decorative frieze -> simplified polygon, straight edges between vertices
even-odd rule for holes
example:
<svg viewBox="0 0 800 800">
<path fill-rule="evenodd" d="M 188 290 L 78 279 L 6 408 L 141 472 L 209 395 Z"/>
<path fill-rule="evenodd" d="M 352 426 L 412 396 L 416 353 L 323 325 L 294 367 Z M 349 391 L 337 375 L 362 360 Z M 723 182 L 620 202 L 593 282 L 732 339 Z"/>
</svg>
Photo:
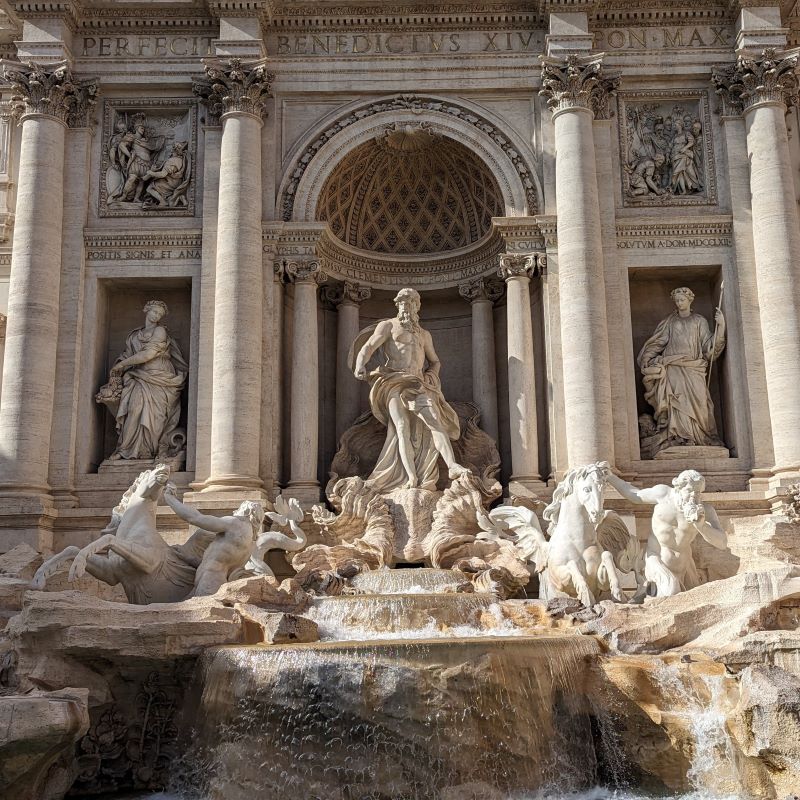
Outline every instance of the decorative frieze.
<svg viewBox="0 0 800 800">
<path fill-rule="evenodd" d="M 686 221 L 648 224 L 636 223 L 629 224 L 619 223 L 616 227 L 617 248 L 621 250 L 659 250 L 731 247 L 732 243 L 732 223 L 729 217 L 721 220 L 705 222 Z"/>
<path fill-rule="evenodd" d="M 548 107 L 554 114 L 576 108 L 585 108 L 592 111 L 596 119 L 606 119 L 610 116 L 609 101 L 619 83 L 619 76 L 603 75 L 601 55 L 583 56 L 571 54 L 564 59 L 542 56 L 542 88 L 538 91 L 547 101 Z"/>
<path fill-rule="evenodd" d="M 673 91 L 623 92 L 619 94 L 619 125 L 621 153 L 623 202 L 626 206 L 711 205 L 717 202 L 716 177 L 707 92 L 693 90 Z"/>
<path fill-rule="evenodd" d="M 103 156 L 100 180 L 99 213 L 100 217 L 135 216 L 190 216 L 194 214 L 196 145 L 196 105 L 190 101 L 173 99 L 139 101 L 123 100 L 108 100 L 104 102 Z"/>
<path fill-rule="evenodd" d="M 72 127 L 85 127 L 90 121 L 90 113 L 96 102 L 96 96 L 98 92 L 97 81 L 93 79 L 75 80 L 66 62 L 46 68 L 36 62 L 28 62 L 15 69 L 7 64 L 3 68 L 3 79 L 12 86 L 11 107 L 12 115 L 19 119 L 30 114 L 51 116 Z"/>
<path fill-rule="evenodd" d="M 788 107 L 797 103 L 800 87 L 796 71 L 799 57 L 798 53 L 786 54 L 771 47 L 762 51 L 759 58 L 744 54 L 740 55 L 735 64 L 715 67 L 712 74 L 712 82 L 718 95 L 723 103 L 723 112 L 727 115 L 737 115 L 755 105 L 763 103 L 781 103 Z"/>
<path fill-rule="evenodd" d="M 189 231 L 185 232 L 166 232 L 138 234 L 132 233 L 88 233 L 84 238 L 87 262 L 95 263 L 142 261 L 148 262 L 159 261 L 197 261 L 201 260 L 202 235 L 200 231 Z"/>
<path fill-rule="evenodd" d="M 268 71 L 266 60 L 247 62 L 235 57 L 225 61 L 215 59 L 205 61 L 206 79 L 196 80 L 193 85 L 193 90 L 206 104 L 212 117 L 220 117 L 227 113 L 248 113 L 260 118 L 266 115 L 266 100 L 271 97 L 271 86 L 275 76 Z"/>
</svg>

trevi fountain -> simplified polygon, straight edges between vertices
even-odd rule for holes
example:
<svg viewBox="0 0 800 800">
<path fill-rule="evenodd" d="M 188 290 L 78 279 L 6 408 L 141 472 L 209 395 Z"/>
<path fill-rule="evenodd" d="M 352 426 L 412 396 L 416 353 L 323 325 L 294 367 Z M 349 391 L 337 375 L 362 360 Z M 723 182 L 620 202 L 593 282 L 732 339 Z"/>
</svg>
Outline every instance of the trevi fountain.
<svg viewBox="0 0 800 800">
<path fill-rule="evenodd" d="M 0 800 L 798 800 L 800 785 L 800 9 L 793 0 L 537 0 L 391 0 L 0 0 Z"/>
</svg>

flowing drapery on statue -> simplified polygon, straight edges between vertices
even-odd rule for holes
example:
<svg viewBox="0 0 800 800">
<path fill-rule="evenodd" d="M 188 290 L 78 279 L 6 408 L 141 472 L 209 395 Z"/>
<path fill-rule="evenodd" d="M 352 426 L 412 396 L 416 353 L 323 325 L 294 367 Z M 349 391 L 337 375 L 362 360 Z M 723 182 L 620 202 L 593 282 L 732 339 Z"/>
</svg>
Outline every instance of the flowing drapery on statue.
<svg viewBox="0 0 800 800">
<path fill-rule="evenodd" d="M 439 377 L 440 362 L 435 352 L 430 333 L 419 326 L 419 294 L 413 289 L 403 289 L 394 300 L 399 309 L 397 318 L 382 321 L 361 331 L 351 347 L 349 363 L 356 377 L 371 382 L 370 405 L 373 415 L 387 427 L 386 440 L 375 468 L 368 479 L 368 484 L 378 492 L 388 492 L 401 487 L 435 490 L 438 479 L 438 459 L 441 454 L 447 466 L 451 480 L 468 471 L 456 462 L 451 442 L 459 437 L 460 428 L 457 414 L 444 398 Z M 379 348 L 385 356 L 385 363 L 367 375 L 366 364 Z"/>
<path fill-rule="evenodd" d="M 171 437 L 178 427 L 180 415 L 180 395 L 188 375 L 188 366 L 177 344 L 159 322 L 167 313 L 166 305 L 160 301 L 151 301 L 145 307 L 146 325 L 131 332 L 127 337 L 125 349 L 112 367 L 109 382 L 98 393 L 96 400 L 107 405 L 115 416 L 118 441 L 111 459 L 151 459 L 168 456 L 173 445 Z"/>
<path fill-rule="evenodd" d="M 713 405 L 707 385 L 707 371 L 711 362 L 720 355 L 725 345 L 725 321 L 720 309 L 716 313 L 716 335 L 711 331 L 705 318 L 690 311 L 694 295 L 688 288 L 682 287 L 670 293 L 678 309 L 660 322 L 652 336 L 646 341 L 638 356 L 637 361 L 642 372 L 646 400 L 654 409 L 654 425 L 642 432 L 642 456 L 648 457 L 669 446 L 719 446 L 723 444 L 717 434 Z"/>
</svg>

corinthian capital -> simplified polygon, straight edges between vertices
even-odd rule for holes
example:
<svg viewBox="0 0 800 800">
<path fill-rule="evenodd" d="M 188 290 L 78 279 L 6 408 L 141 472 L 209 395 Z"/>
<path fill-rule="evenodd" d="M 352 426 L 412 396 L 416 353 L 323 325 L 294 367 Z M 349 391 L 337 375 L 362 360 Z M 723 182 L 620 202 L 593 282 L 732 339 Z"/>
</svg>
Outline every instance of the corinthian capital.
<svg viewBox="0 0 800 800">
<path fill-rule="evenodd" d="M 597 119 L 606 119 L 609 115 L 609 99 L 616 90 L 619 83 L 619 76 L 603 75 L 602 64 L 602 54 L 583 56 L 571 54 L 564 59 L 542 56 L 542 87 L 538 92 L 547 98 L 548 106 L 554 115 L 562 111 L 577 108 L 588 108 Z"/>
<path fill-rule="evenodd" d="M 716 67 L 712 69 L 712 79 L 716 92 L 723 100 L 723 109 L 726 114 L 740 114 L 755 105 L 768 102 L 785 104 L 787 107 L 797 103 L 800 84 L 796 73 L 798 62 L 798 53 L 780 53 L 773 48 L 763 50 L 759 58 L 744 54 L 740 55 L 735 64 Z"/>
<path fill-rule="evenodd" d="M 471 303 L 486 301 L 494 304 L 502 296 L 504 289 L 503 284 L 495 279 L 480 278 L 459 284 L 459 293 L 461 297 Z"/>
<path fill-rule="evenodd" d="M 295 283 L 323 283 L 327 280 L 327 276 L 321 270 L 321 266 L 319 260 L 295 260 L 291 261 L 287 261 L 285 267 L 285 273 L 289 281 Z"/>
<path fill-rule="evenodd" d="M 18 66 L 5 63 L 3 67 L 3 79 L 11 84 L 13 92 L 11 102 L 12 115 L 18 119 L 29 114 L 38 114 L 51 116 L 73 127 L 82 127 L 89 123 L 89 115 L 95 104 L 98 91 L 97 83 L 95 79 L 75 80 L 66 62 L 46 68 L 37 63 L 29 62 Z"/>
<path fill-rule="evenodd" d="M 540 275 L 543 271 L 545 258 L 544 254 L 532 253 L 521 254 L 515 253 L 510 254 L 504 254 L 500 256 L 500 266 L 498 270 L 498 275 L 506 281 L 516 277 L 525 277 L 530 278 L 536 275 Z"/>
<path fill-rule="evenodd" d="M 219 117 L 230 112 L 243 112 L 262 117 L 266 114 L 266 101 L 271 95 L 271 85 L 275 75 L 267 71 L 266 60 L 244 62 L 238 57 L 223 61 L 215 59 L 205 61 L 206 79 L 196 80 L 193 85 L 193 92 L 204 100 L 212 117 Z"/>
</svg>

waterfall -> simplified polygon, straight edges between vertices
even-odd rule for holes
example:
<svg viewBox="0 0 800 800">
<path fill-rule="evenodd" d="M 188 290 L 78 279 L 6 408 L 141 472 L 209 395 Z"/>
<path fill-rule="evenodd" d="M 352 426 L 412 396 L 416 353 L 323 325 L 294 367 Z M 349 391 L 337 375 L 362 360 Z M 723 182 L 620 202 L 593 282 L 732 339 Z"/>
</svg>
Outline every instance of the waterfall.
<svg viewBox="0 0 800 800">
<path fill-rule="evenodd" d="M 519 796 L 550 788 L 563 792 L 586 789 L 594 785 L 596 765 L 584 685 L 588 662 L 597 656 L 600 647 L 590 638 L 545 635 L 526 639 L 451 639 L 271 647 L 224 647 L 206 653 L 200 666 L 202 693 L 197 705 L 196 723 L 178 784 L 209 800 L 313 800 L 443 800 L 472 797 L 477 788 L 484 792 L 475 797 Z"/>
</svg>

